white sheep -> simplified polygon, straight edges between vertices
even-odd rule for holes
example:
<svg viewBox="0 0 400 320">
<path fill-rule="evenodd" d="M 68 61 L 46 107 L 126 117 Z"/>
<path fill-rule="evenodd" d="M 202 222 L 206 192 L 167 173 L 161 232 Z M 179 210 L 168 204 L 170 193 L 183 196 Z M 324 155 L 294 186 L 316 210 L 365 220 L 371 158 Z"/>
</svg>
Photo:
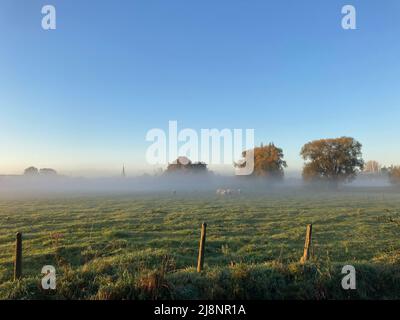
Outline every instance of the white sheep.
<svg viewBox="0 0 400 320">
<path fill-rule="evenodd" d="M 225 196 L 226 195 L 228 196 L 239 195 L 241 194 L 241 190 L 239 189 L 236 190 L 228 188 L 229 189 L 224 189 L 220 188 L 216 190 L 216 194 L 219 195 Z"/>
</svg>

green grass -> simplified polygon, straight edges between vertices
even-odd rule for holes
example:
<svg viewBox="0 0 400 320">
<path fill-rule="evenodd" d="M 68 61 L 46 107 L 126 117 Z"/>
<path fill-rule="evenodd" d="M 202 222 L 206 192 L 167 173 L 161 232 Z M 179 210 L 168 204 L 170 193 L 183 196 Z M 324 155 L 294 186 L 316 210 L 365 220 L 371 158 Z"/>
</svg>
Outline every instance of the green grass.
<svg viewBox="0 0 400 320">
<path fill-rule="evenodd" d="M 219 198 L 212 193 L 171 195 L 167 194 L 83 197 L 71 197 L 62 199 L 16 200 L 0 200 L 0 299 L 40 298 L 73 299 L 147 299 L 164 298 L 205 299 L 248 298 L 272 299 L 295 298 L 299 299 L 350 298 L 400 298 L 400 226 L 386 221 L 391 217 L 400 217 L 400 192 L 389 189 L 346 189 L 337 193 L 303 191 L 295 188 L 286 191 L 251 194 L 230 198 Z M 15 284 L 12 280 L 15 232 L 23 232 L 23 259 L 24 279 Z M 47 264 L 54 265 L 58 272 L 57 292 L 48 294 L 39 288 L 41 267 Z M 340 288 L 341 266 L 352 263 L 360 273 L 357 291 L 350 293 Z M 195 272 L 200 226 L 203 221 L 208 222 L 204 274 L 200 275 Z M 313 223 L 312 261 L 306 267 L 299 264 L 304 242 L 305 231 L 307 223 Z"/>
</svg>

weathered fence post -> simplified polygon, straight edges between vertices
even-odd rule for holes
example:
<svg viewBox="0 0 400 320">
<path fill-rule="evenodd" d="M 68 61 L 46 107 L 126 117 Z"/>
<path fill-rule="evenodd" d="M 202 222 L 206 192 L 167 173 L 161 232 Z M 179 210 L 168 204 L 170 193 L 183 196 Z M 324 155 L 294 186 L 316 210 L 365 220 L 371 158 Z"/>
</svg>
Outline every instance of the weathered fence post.
<svg viewBox="0 0 400 320">
<path fill-rule="evenodd" d="M 14 281 L 20 279 L 22 276 L 22 235 L 19 231 L 16 235 L 15 252 L 14 271 Z"/>
<path fill-rule="evenodd" d="M 204 255 L 206 236 L 206 230 L 207 224 L 204 222 L 202 225 L 200 242 L 199 245 L 198 263 L 197 266 L 197 272 L 201 272 L 203 268 L 204 264 Z"/>
<path fill-rule="evenodd" d="M 303 255 L 300 261 L 302 263 L 304 263 L 309 260 L 310 254 L 310 250 L 312 235 L 312 224 L 308 224 L 307 227 L 306 233 L 306 237 L 305 242 Z"/>
</svg>

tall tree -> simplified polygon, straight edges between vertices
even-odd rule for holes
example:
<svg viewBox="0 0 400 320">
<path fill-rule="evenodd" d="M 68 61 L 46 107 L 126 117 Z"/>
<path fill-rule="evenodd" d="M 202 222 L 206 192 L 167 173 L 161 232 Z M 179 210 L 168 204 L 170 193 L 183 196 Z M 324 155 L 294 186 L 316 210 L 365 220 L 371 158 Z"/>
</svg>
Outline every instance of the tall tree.
<svg viewBox="0 0 400 320">
<path fill-rule="evenodd" d="M 254 154 L 254 168 L 253 172 L 251 176 L 265 177 L 277 180 L 283 179 L 284 175 L 284 170 L 287 166 L 287 162 L 283 160 L 284 156 L 282 149 L 277 147 L 272 143 L 265 146 L 262 143 L 260 147 L 253 148 Z M 247 162 L 243 161 L 240 163 L 234 165 L 237 167 L 245 167 Z M 244 151 L 242 155 L 245 160 L 246 156 L 249 151 Z"/>
<path fill-rule="evenodd" d="M 350 137 L 342 137 L 340 138 L 315 140 L 304 145 L 301 151 L 301 155 L 305 162 L 303 170 L 303 178 L 307 181 L 326 181 L 337 187 L 342 182 L 351 182 L 356 176 L 358 171 L 364 169 L 364 163 L 361 152 L 362 144 Z"/>
</svg>

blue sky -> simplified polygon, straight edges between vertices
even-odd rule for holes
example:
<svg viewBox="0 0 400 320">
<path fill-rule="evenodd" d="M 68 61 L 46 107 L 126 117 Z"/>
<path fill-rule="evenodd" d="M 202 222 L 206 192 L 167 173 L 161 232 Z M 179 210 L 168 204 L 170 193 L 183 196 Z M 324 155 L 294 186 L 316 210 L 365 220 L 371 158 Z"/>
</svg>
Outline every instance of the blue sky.
<svg viewBox="0 0 400 320">
<path fill-rule="evenodd" d="M 19 173 L 27 166 L 53 167 L 62 172 L 74 174 L 118 174 L 123 162 L 131 172 L 154 169 L 145 165 L 145 151 L 150 144 L 145 141 L 146 131 L 157 127 L 167 129 L 169 120 L 177 120 L 180 129 L 187 128 L 255 128 L 256 143 L 272 141 L 283 149 L 291 171 L 299 170 L 303 165 L 299 153 L 302 144 L 314 139 L 350 135 L 362 142 L 365 160 L 375 159 L 385 164 L 400 164 L 400 153 L 398 149 L 400 105 L 400 4 L 398 0 L 328 1 L 206 0 L 68 1 L 2 0 L 0 6 L 0 146 L 0 173 Z M 41 28 L 41 7 L 47 4 L 55 5 L 57 12 L 57 30 L 45 31 Z M 357 30 L 342 30 L 341 25 L 341 7 L 350 3 L 357 8 Z"/>
</svg>

